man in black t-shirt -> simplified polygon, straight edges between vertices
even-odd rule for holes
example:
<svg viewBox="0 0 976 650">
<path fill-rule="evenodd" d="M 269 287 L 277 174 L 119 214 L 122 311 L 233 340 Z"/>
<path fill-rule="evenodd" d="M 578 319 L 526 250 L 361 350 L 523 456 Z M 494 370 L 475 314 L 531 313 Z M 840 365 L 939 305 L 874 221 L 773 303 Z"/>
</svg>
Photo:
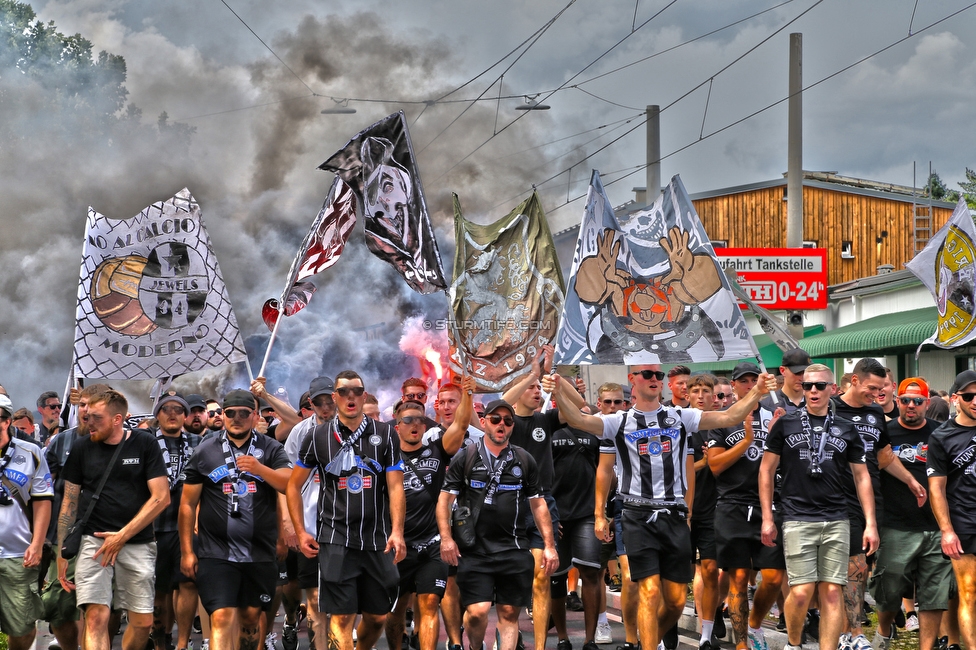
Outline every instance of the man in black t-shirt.
<svg viewBox="0 0 976 650">
<path fill-rule="evenodd" d="M 850 388 L 833 402 L 838 417 L 851 421 L 861 438 L 865 451 L 866 464 L 872 483 L 879 523 L 883 525 L 882 498 L 880 486 L 880 472 L 884 470 L 907 485 L 913 494 L 921 498 L 925 495 L 925 488 L 915 480 L 892 452 L 888 436 L 884 412 L 876 401 L 887 380 L 887 370 L 874 358 L 863 358 L 854 366 Z M 850 557 L 848 571 L 849 579 L 845 591 L 847 631 L 841 642 L 855 646 L 853 650 L 867 650 L 871 643 L 862 632 L 862 614 L 868 571 L 866 556 L 861 542 L 865 519 L 858 502 L 852 478 L 848 478 L 846 492 L 848 512 L 851 522 Z"/>
<path fill-rule="evenodd" d="M 559 565 L 549 512 L 542 494 L 536 462 L 529 454 L 509 443 L 515 423 L 513 408 L 502 399 L 487 404 L 483 422 L 485 434 L 478 444 L 467 446 L 452 459 L 437 506 L 437 519 L 441 537 L 441 555 L 446 563 L 458 566 L 457 580 L 465 613 L 470 647 L 476 650 L 482 647 L 491 603 L 495 601 L 498 618 L 499 650 L 514 650 L 517 641 L 519 609 L 527 604 L 534 571 L 523 513 L 527 503 L 545 543 L 541 565 L 547 578 Z M 458 498 L 471 509 L 482 503 L 476 525 L 476 542 L 473 548 L 459 552 L 451 527 L 451 508 Z"/>
<path fill-rule="evenodd" d="M 58 548 L 62 548 L 69 529 L 86 512 L 103 477 L 108 476 L 82 531 L 82 539 L 76 562 L 74 584 L 67 579 L 68 561 L 58 558 L 59 577 L 65 590 L 76 589 L 77 605 L 84 610 L 84 646 L 88 650 L 110 650 L 109 618 L 111 607 L 128 611 L 128 623 L 122 642 L 124 648 L 143 648 L 148 640 L 153 620 L 155 546 L 152 523 L 169 503 L 170 496 L 166 470 L 159 447 L 152 434 L 142 430 L 128 430 L 123 427 L 128 405 L 124 396 L 111 389 L 89 397 L 87 419 L 90 435 L 74 443 L 63 470 L 64 492 L 58 524 Z M 109 466 L 117 452 L 118 458 Z"/>
<path fill-rule="evenodd" d="M 349 369 L 337 374 L 333 396 L 337 411 L 335 418 L 315 428 L 303 443 L 287 491 L 288 508 L 298 536 L 300 549 L 308 557 L 318 556 L 320 574 L 319 611 L 329 615 L 328 646 L 340 650 L 353 650 L 352 634 L 357 612 L 362 612 L 362 622 L 357 630 L 359 647 L 371 648 L 380 635 L 394 600 L 399 579 L 395 565 L 405 557 L 406 551 L 403 535 L 405 504 L 403 489 L 403 468 L 398 441 L 389 425 L 363 416 L 365 387 L 360 376 Z M 319 516 L 317 538 L 305 529 L 301 490 L 314 468 L 320 476 Z M 325 638 L 325 631 L 320 628 L 316 635 Z"/>
<path fill-rule="evenodd" d="M 760 468 L 759 493 L 762 511 L 762 542 L 771 547 L 779 535 L 773 508 L 773 489 L 777 468 L 782 476 L 779 505 L 783 514 L 782 534 L 785 560 L 790 589 L 785 605 L 789 650 L 800 647 L 803 626 L 811 598 L 818 590 L 821 618 L 819 644 L 826 649 L 836 648 L 844 623 L 843 587 L 847 584 L 847 565 L 850 536 L 850 524 L 844 495 L 848 476 L 853 472 L 866 523 L 862 544 L 872 554 L 878 543 L 871 481 L 864 464 L 864 446 L 852 423 L 837 417 L 829 399 L 834 384 L 832 372 L 825 365 L 813 364 L 804 372 L 805 407 L 778 419 L 768 433 Z"/>
<path fill-rule="evenodd" d="M 214 650 L 237 650 L 233 645 L 239 627 L 240 648 L 257 648 L 261 640 L 260 621 L 262 608 L 271 604 L 277 581 L 276 545 L 279 527 L 278 494 L 286 488 L 291 466 L 281 444 L 269 436 L 258 434 L 254 430 L 260 417 L 256 398 L 246 390 L 231 390 L 222 402 L 224 432 L 199 444 L 187 465 L 179 515 L 182 572 L 197 583 L 201 602 L 211 619 L 212 630 L 210 648 Z M 194 547 L 194 524 L 198 530 L 198 544 Z"/>
<path fill-rule="evenodd" d="M 765 645 L 765 637 L 761 624 L 781 590 L 785 569 L 781 535 L 777 535 L 774 546 L 765 546 L 762 542 L 762 519 L 759 495 L 759 472 L 768 431 L 777 416 L 785 414 L 782 406 L 774 407 L 768 398 L 763 400 L 743 422 L 733 426 L 710 431 L 708 438 L 708 456 L 711 472 L 714 476 L 716 494 L 715 519 L 723 523 L 715 531 L 715 555 L 718 566 L 730 573 L 729 612 L 738 650 Z M 738 364 L 733 374 L 732 387 L 739 398 L 745 396 L 758 379 L 759 368 L 751 363 Z M 750 612 L 748 589 L 751 572 L 760 570 L 763 578 L 756 591 Z M 699 483 L 696 479 L 696 502 Z M 781 522 L 777 515 L 775 523 L 779 526 Z M 780 405 L 786 399 L 780 395 Z M 700 517 L 697 513 L 692 523 Z M 799 376 L 802 383 L 802 370 Z"/>
<path fill-rule="evenodd" d="M 436 518 L 436 506 L 447 468 L 452 456 L 460 449 L 473 408 L 472 397 L 476 384 L 472 377 L 464 377 L 461 388 L 463 393 L 452 424 L 440 436 L 423 443 L 425 429 L 423 404 L 405 400 L 397 410 L 395 416 L 403 467 L 403 482 L 406 504 L 404 538 L 407 550 L 406 557 L 398 565 L 400 579 L 397 605 L 387 618 L 386 633 L 389 648 L 398 648 L 404 633 L 406 609 L 410 603 L 410 594 L 416 594 L 418 614 L 415 618 L 420 650 L 435 650 L 439 633 L 438 609 L 446 588 L 449 569 L 440 556 L 440 539 Z"/>
<path fill-rule="evenodd" d="M 976 648 L 976 622 L 972 615 L 976 602 L 976 512 L 973 506 L 976 500 L 976 423 L 976 372 L 968 370 L 958 374 L 950 391 L 957 417 L 942 424 L 929 438 L 926 463 L 932 511 L 940 527 L 942 551 L 951 559 L 957 582 L 959 602 L 959 626 L 963 644 L 968 648 Z"/>
<path fill-rule="evenodd" d="M 878 625 L 874 643 L 875 648 L 886 650 L 891 638 L 895 616 L 900 610 L 903 595 L 915 592 L 914 601 L 918 602 L 919 648 L 932 647 L 938 635 L 942 612 L 947 609 L 952 571 L 951 562 L 943 556 L 939 528 L 928 503 L 918 499 L 903 483 L 884 472 L 881 477 L 884 516 L 874 574 L 871 580 L 871 590 L 878 608 Z M 925 419 L 925 410 L 929 403 L 929 389 L 924 379 L 913 377 L 901 381 L 895 399 L 900 417 L 888 423 L 888 433 L 893 452 L 917 481 L 926 482 L 926 462 L 929 436 L 939 424 Z"/>
<path fill-rule="evenodd" d="M 171 498 L 169 506 L 158 516 L 154 524 L 157 546 L 156 564 L 155 601 L 156 608 L 152 637 L 156 650 L 166 650 L 174 620 L 177 624 L 177 650 L 187 648 L 194 617 L 197 611 L 198 595 L 195 583 L 181 573 L 178 522 L 178 515 L 186 468 L 193 451 L 201 441 L 200 437 L 183 430 L 190 404 L 180 395 L 172 391 L 158 399 L 153 412 L 160 426 L 156 438 L 166 464 Z M 177 591 L 175 600 L 172 594 Z"/>
</svg>

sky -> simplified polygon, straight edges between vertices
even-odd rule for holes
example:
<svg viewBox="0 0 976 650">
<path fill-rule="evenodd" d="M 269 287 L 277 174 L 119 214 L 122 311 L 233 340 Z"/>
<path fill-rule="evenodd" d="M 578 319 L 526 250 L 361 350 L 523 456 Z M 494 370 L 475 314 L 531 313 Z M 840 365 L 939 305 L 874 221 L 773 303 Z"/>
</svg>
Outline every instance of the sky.
<svg viewBox="0 0 976 650">
<path fill-rule="evenodd" d="M 963 1 L 867 0 L 536 0 L 530 3 L 507 0 L 319 1 L 38 0 L 32 4 L 41 19 L 90 39 L 95 48 L 125 57 L 129 97 L 150 124 L 164 110 L 171 120 L 196 127 L 187 157 L 164 151 L 113 151 L 95 160 L 73 149 L 71 139 L 43 138 L 44 114 L 29 116 L 41 127 L 27 149 L 1 150 L 0 269 L 8 280 L 0 289 L 0 379 L 18 406 L 29 405 L 42 390 L 63 390 L 70 359 L 84 217 L 89 206 L 111 217 L 126 218 L 187 186 L 199 201 L 254 366 L 260 365 L 269 335 L 260 320 L 260 304 L 279 293 L 298 246 L 327 193 L 333 176 L 316 168 L 355 133 L 398 109 L 406 114 L 445 268 L 450 275 L 454 246 L 451 194 L 458 193 L 466 218 L 485 223 L 501 218 L 537 188 L 554 232 L 580 222 L 590 169 L 598 169 L 616 205 L 633 199 L 632 187 L 645 184 L 646 138 L 641 115 L 650 103 L 661 106 L 662 182 L 678 173 L 691 193 L 774 179 L 786 171 L 789 33 L 803 33 L 804 168 L 902 185 L 922 184 L 930 162 L 952 188 L 976 162 L 972 122 L 976 96 L 976 10 Z M 400 343 L 418 317 L 445 315 L 445 297 L 413 295 L 391 270 L 366 252 L 359 232 L 337 265 L 317 278 L 318 292 L 307 310 L 283 324 L 268 367 L 269 384 L 286 386 L 294 402 L 313 377 L 350 367 L 361 369 L 376 393 L 391 395 L 418 367 Z M 178 388 L 215 393 L 246 381 L 241 368 L 182 377 Z M 516 111 L 528 96 L 544 100 L 549 111 Z M 355 114 L 320 114 L 342 100 Z M 27 101 L 5 110 L 30 111 Z"/>
</svg>

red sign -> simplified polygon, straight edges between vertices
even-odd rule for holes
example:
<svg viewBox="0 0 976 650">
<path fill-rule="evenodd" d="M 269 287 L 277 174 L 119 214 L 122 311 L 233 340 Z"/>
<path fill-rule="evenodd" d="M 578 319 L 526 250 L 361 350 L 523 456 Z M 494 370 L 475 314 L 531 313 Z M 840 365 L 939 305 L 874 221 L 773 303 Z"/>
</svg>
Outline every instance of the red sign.
<svg viewBox="0 0 976 650">
<path fill-rule="evenodd" d="M 827 308 L 827 249 L 816 248 L 719 248 L 714 250 L 723 270 L 731 268 L 736 272 L 739 284 L 756 304 L 772 310 L 810 310 Z"/>
</svg>

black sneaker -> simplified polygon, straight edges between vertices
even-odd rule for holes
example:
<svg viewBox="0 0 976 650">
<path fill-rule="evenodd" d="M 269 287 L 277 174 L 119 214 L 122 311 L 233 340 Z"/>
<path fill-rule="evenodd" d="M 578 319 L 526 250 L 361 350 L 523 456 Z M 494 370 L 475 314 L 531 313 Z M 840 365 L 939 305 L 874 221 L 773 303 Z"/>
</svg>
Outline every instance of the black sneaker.
<svg viewBox="0 0 976 650">
<path fill-rule="evenodd" d="M 934 646 L 934 650 L 948 650 L 948 636 L 941 636 L 936 642 Z"/>
<path fill-rule="evenodd" d="M 595 641 L 591 641 L 586 643 L 582 646 L 582 650 L 600 650 L 598 644 L 597 645 Z"/>
<path fill-rule="evenodd" d="M 564 639 L 558 640 L 556 648 L 559 650 L 572 650 L 573 647 L 571 642 L 568 638 Z"/>
<path fill-rule="evenodd" d="M 707 640 L 705 640 L 700 642 L 699 650 L 713 650 L 714 646 Z"/>
<path fill-rule="evenodd" d="M 678 645 L 678 627 L 676 623 L 663 635 L 662 642 L 667 650 L 675 650 Z"/>
<path fill-rule="evenodd" d="M 713 625 L 712 638 L 717 639 L 722 639 L 726 637 L 727 629 L 724 619 L 719 609 L 716 613 Z"/>
<path fill-rule="evenodd" d="M 813 639 L 818 640 L 820 636 L 820 617 L 819 610 L 810 610 L 807 614 L 806 622 L 804 628 L 804 632 Z"/>
<path fill-rule="evenodd" d="M 282 640 L 282 646 L 284 650 L 298 650 L 299 644 L 297 626 L 289 625 L 283 625 Z"/>
<path fill-rule="evenodd" d="M 780 612 L 779 619 L 776 625 L 775 629 L 779 631 L 786 631 L 786 626 L 785 613 Z"/>
<path fill-rule="evenodd" d="M 576 612 L 583 611 L 583 605 L 580 597 L 576 591 L 570 591 L 566 600 L 566 610 Z"/>
<path fill-rule="evenodd" d="M 632 644 L 626 642 L 619 646 L 616 646 L 615 650 L 638 650 L 639 644 Z"/>
<path fill-rule="evenodd" d="M 518 633 L 516 646 L 516 650 L 525 650 L 525 647 L 521 630 Z"/>
<path fill-rule="evenodd" d="M 200 617 L 196 616 L 193 621 L 192 628 L 193 632 L 200 634 L 202 634 L 202 630 Z"/>
</svg>

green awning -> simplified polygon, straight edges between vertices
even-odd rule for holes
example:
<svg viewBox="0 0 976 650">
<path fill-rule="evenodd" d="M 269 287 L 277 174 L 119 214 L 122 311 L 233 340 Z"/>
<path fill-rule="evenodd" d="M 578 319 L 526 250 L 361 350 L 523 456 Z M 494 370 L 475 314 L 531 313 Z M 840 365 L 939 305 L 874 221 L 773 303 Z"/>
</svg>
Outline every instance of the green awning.
<svg viewBox="0 0 976 650">
<path fill-rule="evenodd" d="M 908 311 L 881 315 L 856 323 L 821 333 L 800 341 L 801 347 L 809 352 L 812 357 L 832 358 L 845 357 L 875 357 L 914 352 L 920 344 L 935 332 L 938 322 L 938 311 L 935 306 Z"/>
<path fill-rule="evenodd" d="M 758 349 L 768 370 L 773 372 L 782 364 L 782 352 L 767 334 L 761 334 L 754 337 Z M 687 364 L 693 373 L 702 372 L 717 373 L 726 372 L 730 373 L 736 365 L 742 361 L 749 361 L 754 363 L 758 360 L 754 356 L 742 359 L 714 362 L 693 363 Z M 819 324 L 804 328 L 804 337 L 812 336 L 823 332 L 824 326 Z M 814 362 L 821 363 L 825 360 L 813 359 Z"/>
</svg>

